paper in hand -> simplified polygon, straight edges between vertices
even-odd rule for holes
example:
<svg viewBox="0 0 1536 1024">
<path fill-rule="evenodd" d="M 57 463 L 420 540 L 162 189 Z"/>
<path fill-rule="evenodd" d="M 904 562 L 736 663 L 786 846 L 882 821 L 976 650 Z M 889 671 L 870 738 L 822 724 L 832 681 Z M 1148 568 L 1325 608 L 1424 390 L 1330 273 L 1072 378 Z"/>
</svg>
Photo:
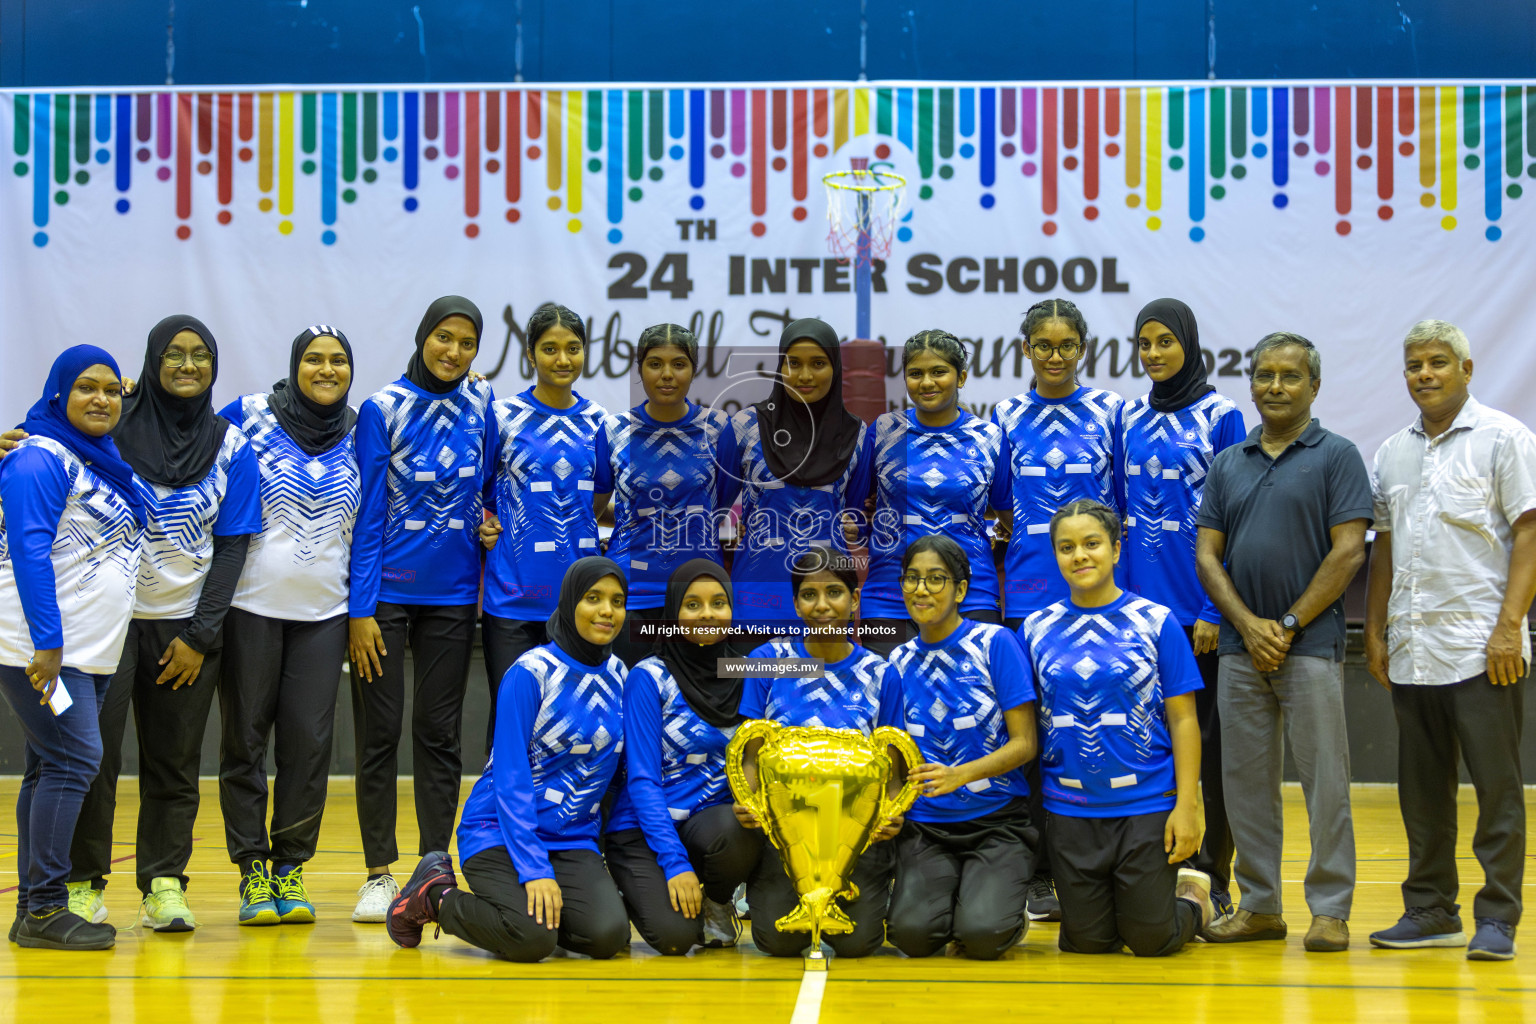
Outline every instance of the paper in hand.
<svg viewBox="0 0 1536 1024">
<path fill-rule="evenodd" d="M 55 717 L 59 716 L 72 706 L 73 699 L 66 687 L 62 678 L 57 678 L 55 683 L 53 691 L 48 701 L 51 710 Z"/>
</svg>

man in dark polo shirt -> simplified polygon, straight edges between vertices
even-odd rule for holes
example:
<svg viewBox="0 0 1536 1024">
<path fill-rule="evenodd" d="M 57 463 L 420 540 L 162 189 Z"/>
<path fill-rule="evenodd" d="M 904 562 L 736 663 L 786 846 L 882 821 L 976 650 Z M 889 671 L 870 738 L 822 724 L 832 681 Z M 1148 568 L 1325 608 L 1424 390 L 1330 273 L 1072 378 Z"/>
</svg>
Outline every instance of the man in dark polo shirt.
<svg viewBox="0 0 1536 1024">
<path fill-rule="evenodd" d="M 1238 858 L 1235 876 L 1242 892 L 1240 909 L 1208 928 L 1206 938 L 1217 943 L 1285 938 L 1279 881 L 1282 835 L 1282 723 L 1297 764 L 1309 812 L 1312 853 L 1303 888 L 1314 918 L 1303 945 L 1309 952 L 1346 950 L 1355 871 L 1355 851 L 1350 804 L 1350 770 L 1342 691 L 1345 632 L 1341 597 L 1364 560 L 1364 537 L 1373 509 L 1369 476 L 1355 444 L 1324 429 L 1310 414 L 1320 383 L 1320 358 L 1313 344 L 1298 335 L 1277 332 L 1262 339 L 1252 354 L 1251 395 L 1263 421 L 1244 441 L 1221 452 L 1211 466 L 1198 519 L 1197 570 L 1202 583 L 1221 613 L 1218 686 L 1227 810 Z"/>
</svg>

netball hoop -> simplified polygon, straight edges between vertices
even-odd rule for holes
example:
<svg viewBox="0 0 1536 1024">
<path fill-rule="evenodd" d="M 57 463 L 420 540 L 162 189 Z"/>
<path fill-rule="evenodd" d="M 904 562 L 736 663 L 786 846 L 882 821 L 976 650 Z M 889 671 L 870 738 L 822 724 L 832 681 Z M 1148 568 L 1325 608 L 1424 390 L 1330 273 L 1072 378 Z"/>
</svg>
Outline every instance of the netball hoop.
<svg viewBox="0 0 1536 1024">
<path fill-rule="evenodd" d="M 849 170 L 831 172 L 822 177 L 827 196 L 828 248 L 835 257 L 854 263 L 857 312 L 855 335 L 859 338 L 870 338 L 870 293 L 872 260 L 888 258 L 900 217 L 906 182 L 904 177 L 889 171 L 870 168 L 868 157 L 854 157 Z"/>
</svg>

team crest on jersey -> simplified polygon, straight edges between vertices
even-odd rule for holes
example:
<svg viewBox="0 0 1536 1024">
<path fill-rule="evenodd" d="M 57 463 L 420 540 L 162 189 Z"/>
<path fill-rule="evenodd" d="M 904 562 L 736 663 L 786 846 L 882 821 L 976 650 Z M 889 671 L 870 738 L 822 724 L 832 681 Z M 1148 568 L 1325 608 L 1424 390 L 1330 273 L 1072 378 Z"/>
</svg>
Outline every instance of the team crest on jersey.
<svg viewBox="0 0 1536 1024">
<path fill-rule="evenodd" d="M 1085 424 L 1083 428 L 1086 433 L 1096 433 L 1099 428 L 1099 424 L 1095 421 L 1091 420 Z"/>
</svg>

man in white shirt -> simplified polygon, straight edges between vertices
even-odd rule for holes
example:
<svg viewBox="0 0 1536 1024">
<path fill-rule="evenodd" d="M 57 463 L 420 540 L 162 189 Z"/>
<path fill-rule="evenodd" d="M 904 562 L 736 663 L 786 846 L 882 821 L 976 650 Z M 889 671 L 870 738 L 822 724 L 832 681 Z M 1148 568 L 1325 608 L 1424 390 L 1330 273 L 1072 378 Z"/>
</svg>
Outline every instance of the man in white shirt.
<svg viewBox="0 0 1536 1024">
<path fill-rule="evenodd" d="M 1526 617 L 1536 592 L 1536 436 L 1517 419 L 1482 405 L 1468 394 L 1473 365 L 1465 333 L 1445 321 L 1425 320 L 1412 327 L 1404 342 L 1405 376 L 1410 396 L 1421 412 L 1419 419 L 1384 443 L 1375 458 L 1375 543 L 1371 558 L 1365 640 L 1369 670 L 1391 693 L 1399 731 L 1399 802 L 1409 842 L 1409 871 L 1402 888 L 1406 912 L 1395 926 L 1370 935 L 1373 945 L 1391 949 L 1468 945 L 1468 959 L 1512 960 L 1521 905 L 1525 843 L 1525 809 L 1519 753 L 1523 680 L 1529 668 L 1531 646 Z M 1472 908 L 1478 927 L 1469 945 L 1458 914 L 1456 852 L 1458 753 L 1476 790 L 1479 813 L 1472 846 L 1486 877 Z"/>
</svg>

